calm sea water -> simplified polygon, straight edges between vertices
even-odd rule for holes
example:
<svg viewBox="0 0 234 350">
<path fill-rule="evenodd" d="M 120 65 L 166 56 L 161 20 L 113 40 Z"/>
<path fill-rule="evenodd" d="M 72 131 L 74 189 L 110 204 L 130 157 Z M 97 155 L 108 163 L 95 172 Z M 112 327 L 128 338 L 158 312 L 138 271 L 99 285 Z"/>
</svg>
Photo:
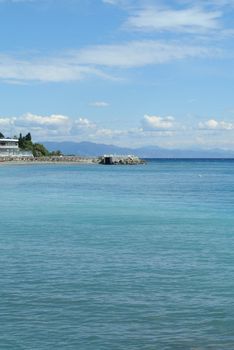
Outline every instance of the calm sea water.
<svg viewBox="0 0 234 350">
<path fill-rule="evenodd" d="M 157 160 L 141 166 L 18 165 L 0 166 L 0 349 L 9 350 L 60 349 L 99 350 L 212 349 L 229 350 L 234 349 L 234 161 L 173 161 Z"/>
</svg>

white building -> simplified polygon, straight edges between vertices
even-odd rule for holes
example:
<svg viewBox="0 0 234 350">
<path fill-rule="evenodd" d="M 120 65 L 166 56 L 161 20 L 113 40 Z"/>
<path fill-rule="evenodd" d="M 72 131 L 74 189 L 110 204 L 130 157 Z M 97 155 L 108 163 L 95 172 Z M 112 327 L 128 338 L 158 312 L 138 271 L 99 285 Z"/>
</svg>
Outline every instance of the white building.
<svg viewBox="0 0 234 350">
<path fill-rule="evenodd" d="M 0 157 L 32 157 L 32 153 L 29 151 L 23 151 L 19 149 L 18 140 L 18 139 L 17 139 L 4 138 L 0 139 Z"/>
</svg>

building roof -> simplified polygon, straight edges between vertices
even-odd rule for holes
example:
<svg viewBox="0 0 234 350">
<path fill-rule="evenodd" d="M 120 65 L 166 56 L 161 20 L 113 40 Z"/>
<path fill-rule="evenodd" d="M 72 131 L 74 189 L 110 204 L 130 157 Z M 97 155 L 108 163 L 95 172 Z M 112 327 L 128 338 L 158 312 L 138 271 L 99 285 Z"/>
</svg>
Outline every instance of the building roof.
<svg viewBox="0 0 234 350">
<path fill-rule="evenodd" d="M 0 143 L 1 141 L 6 142 L 18 142 L 18 139 L 2 138 L 0 138 Z"/>
</svg>

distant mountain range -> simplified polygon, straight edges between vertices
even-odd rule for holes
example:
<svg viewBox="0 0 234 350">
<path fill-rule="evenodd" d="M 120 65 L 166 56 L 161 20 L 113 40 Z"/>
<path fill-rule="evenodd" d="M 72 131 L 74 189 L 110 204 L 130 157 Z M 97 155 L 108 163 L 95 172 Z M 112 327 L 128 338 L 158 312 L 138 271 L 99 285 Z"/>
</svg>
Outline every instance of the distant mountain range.
<svg viewBox="0 0 234 350">
<path fill-rule="evenodd" d="M 49 151 L 53 151 L 60 150 L 63 154 L 68 155 L 95 156 L 99 156 L 105 154 L 129 154 L 136 155 L 142 158 L 234 158 L 234 151 L 230 151 L 218 149 L 205 150 L 203 149 L 192 150 L 170 149 L 166 149 L 155 146 L 148 146 L 137 148 L 133 148 L 119 147 L 114 145 L 100 144 L 95 143 L 91 142 L 78 142 L 80 143 L 66 141 L 62 142 L 55 142 L 50 141 L 46 142 L 42 142 Z"/>
</svg>

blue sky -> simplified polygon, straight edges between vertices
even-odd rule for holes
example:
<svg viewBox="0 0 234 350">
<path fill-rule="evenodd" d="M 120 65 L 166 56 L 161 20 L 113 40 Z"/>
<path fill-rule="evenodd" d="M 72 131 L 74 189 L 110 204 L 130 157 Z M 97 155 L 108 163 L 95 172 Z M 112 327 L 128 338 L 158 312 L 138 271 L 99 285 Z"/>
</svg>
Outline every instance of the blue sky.
<svg viewBox="0 0 234 350">
<path fill-rule="evenodd" d="M 127 146 L 154 145 L 171 148 L 215 148 L 234 149 L 234 100 L 233 96 L 234 70 L 233 60 L 234 56 L 234 0 L 219 0 L 195 1 L 187 0 L 159 1 L 153 0 L 0 0 L 0 129 L 7 137 L 31 131 L 34 140 L 75 141 L 80 142 L 85 140 Z"/>
</svg>

